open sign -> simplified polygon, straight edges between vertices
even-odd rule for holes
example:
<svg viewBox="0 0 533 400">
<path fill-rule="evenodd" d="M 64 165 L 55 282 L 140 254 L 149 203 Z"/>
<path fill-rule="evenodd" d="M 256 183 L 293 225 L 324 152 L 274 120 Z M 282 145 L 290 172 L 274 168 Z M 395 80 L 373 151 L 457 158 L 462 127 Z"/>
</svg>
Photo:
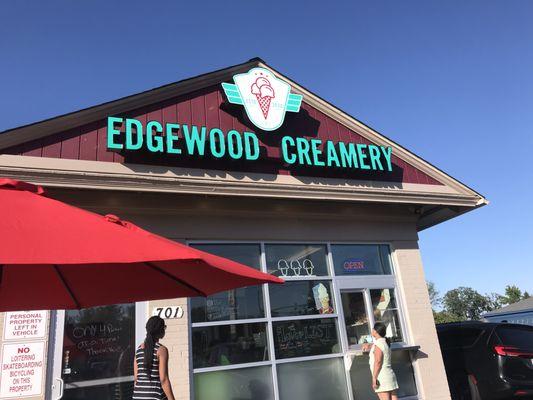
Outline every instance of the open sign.
<svg viewBox="0 0 533 400">
<path fill-rule="evenodd" d="M 350 258 L 352 259 L 348 259 L 343 262 L 343 268 L 345 272 L 351 273 L 360 271 L 365 269 L 365 265 L 363 260 L 358 259 L 354 258 Z"/>
</svg>

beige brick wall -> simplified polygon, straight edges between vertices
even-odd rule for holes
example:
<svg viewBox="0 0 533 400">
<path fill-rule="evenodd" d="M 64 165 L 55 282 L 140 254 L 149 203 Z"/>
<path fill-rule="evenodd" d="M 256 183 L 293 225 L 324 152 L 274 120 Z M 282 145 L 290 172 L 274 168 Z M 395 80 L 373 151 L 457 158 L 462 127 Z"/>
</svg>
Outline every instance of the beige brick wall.
<svg viewBox="0 0 533 400">
<path fill-rule="evenodd" d="M 419 249 L 417 241 L 398 241 L 393 243 L 397 271 L 398 289 L 401 293 L 401 298 L 404 304 L 404 315 L 411 342 L 420 346 L 414 366 L 418 380 L 419 398 L 426 400 L 449 400 L 450 396 L 441 353 L 438 341 L 428 293 Z"/>
<path fill-rule="evenodd" d="M 181 306 L 184 312 L 183 317 L 178 319 L 170 319 L 166 320 L 167 329 L 165 338 L 161 339 L 161 343 L 167 347 L 169 351 L 169 375 L 176 399 L 182 400 L 189 399 L 190 390 L 189 377 L 189 348 L 188 319 L 187 298 L 174 299 L 153 301 L 149 301 L 148 312 L 150 316 L 156 307 L 177 306 Z"/>
</svg>

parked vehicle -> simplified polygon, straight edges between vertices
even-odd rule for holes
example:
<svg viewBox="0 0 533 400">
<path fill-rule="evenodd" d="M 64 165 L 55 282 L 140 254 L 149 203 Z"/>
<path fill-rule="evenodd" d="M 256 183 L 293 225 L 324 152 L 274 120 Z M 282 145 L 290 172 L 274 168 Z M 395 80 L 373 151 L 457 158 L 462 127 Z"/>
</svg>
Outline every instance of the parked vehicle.
<svg viewBox="0 0 533 400">
<path fill-rule="evenodd" d="M 533 327 L 515 324 L 468 321 L 464 322 L 443 324 L 436 325 L 451 394 L 453 400 L 494 400 L 518 398 L 523 399 L 533 398 Z"/>
</svg>

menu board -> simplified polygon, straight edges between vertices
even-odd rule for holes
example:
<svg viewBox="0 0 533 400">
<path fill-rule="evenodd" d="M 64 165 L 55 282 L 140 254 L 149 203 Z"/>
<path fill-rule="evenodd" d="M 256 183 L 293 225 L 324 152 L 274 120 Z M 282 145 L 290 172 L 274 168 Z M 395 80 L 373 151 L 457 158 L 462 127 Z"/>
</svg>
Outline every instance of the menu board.
<svg viewBox="0 0 533 400">
<path fill-rule="evenodd" d="M 336 353 L 340 351 L 336 326 L 334 318 L 321 318 L 316 319 L 276 322 L 273 324 L 274 330 L 274 340 L 276 356 L 279 359 Z"/>
<path fill-rule="evenodd" d="M 136 307 L 132 304 L 125 305 L 115 305 L 77 311 L 73 310 L 66 311 L 63 353 L 63 379 L 67 382 L 80 381 L 132 375 L 133 371 L 132 361 L 134 356 L 135 346 L 134 340 L 135 334 L 134 316 Z"/>
</svg>

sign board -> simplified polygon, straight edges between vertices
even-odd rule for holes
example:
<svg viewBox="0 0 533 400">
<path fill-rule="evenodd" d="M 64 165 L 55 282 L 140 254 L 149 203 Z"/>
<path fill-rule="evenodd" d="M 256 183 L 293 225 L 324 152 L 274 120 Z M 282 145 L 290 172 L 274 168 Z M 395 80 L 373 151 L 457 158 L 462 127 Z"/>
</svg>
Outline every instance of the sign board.
<svg viewBox="0 0 533 400">
<path fill-rule="evenodd" d="M 343 270 L 348 273 L 356 273 L 365 270 L 365 264 L 363 260 L 355 258 L 351 258 L 346 260 L 343 262 Z"/>
<path fill-rule="evenodd" d="M 164 319 L 179 319 L 183 317 L 184 312 L 182 307 L 180 306 L 170 306 L 166 307 L 157 307 L 153 309 L 152 315 L 154 316 L 158 316 Z"/>
<path fill-rule="evenodd" d="M 48 311 L 45 311 L 32 311 L 10 312 L 5 313 L 4 326 L 4 340 L 15 340 L 38 339 L 44 339 L 46 334 L 46 326 L 48 319 Z"/>
<path fill-rule="evenodd" d="M 291 89 L 290 85 L 274 76 L 271 71 L 263 68 L 254 68 L 246 73 L 238 74 L 233 77 L 235 84 L 223 83 L 222 86 L 229 102 L 235 104 L 243 105 L 248 117 L 253 124 L 260 129 L 267 131 L 272 131 L 278 129 L 283 123 L 286 112 L 298 112 L 304 96 L 290 93 Z"/>
<path fill-rule="evenodd" d="M 0 398 L 13 398 L 33 396 L 38 396 L 42 394 L 43 373 L 44 365 L 44 356 L 45 342 L 30 342 L 28 343 L 11 343 L 3 345 L 2 358 L 2 368 L 0 378 Z"/>
<path fill-rule="evenodd" d="M 373 144 L 334 141 L 302 137 L 303 133 L 313 137 L 317 132 L 282 132 L 286 112 L 299 113 L 303 96 L 291 93 L 291 88 L 289 84 L 273 75 L 271 71 L 263 68 L 254 68 L 246 73 L 233 76 L 234 83 L 222 83 L 222 87 L 229 103 L 243 106 L 250 122 L 262 131 L 277 135 L 280 149 L 279 156 L 281 165 L 300 167 L 315 167 L 327 169 L 352 170 L 363 170 L 392 172 L 392 148 Z M 237 160 L 245 162 L 257 162 L 261 155 L 259 136 L 254 132 L 240 132 L 234 129 L 224 129 L 216 126 L 201 126 L 175 121 L 164 122 L 155 120 L 143 121 L 137 119 L 110 115 L 107 119 L 107 149 L 117 151 L 155 153 L 167 157 L 204 159 L 202 158 Z"/>
</svg>

